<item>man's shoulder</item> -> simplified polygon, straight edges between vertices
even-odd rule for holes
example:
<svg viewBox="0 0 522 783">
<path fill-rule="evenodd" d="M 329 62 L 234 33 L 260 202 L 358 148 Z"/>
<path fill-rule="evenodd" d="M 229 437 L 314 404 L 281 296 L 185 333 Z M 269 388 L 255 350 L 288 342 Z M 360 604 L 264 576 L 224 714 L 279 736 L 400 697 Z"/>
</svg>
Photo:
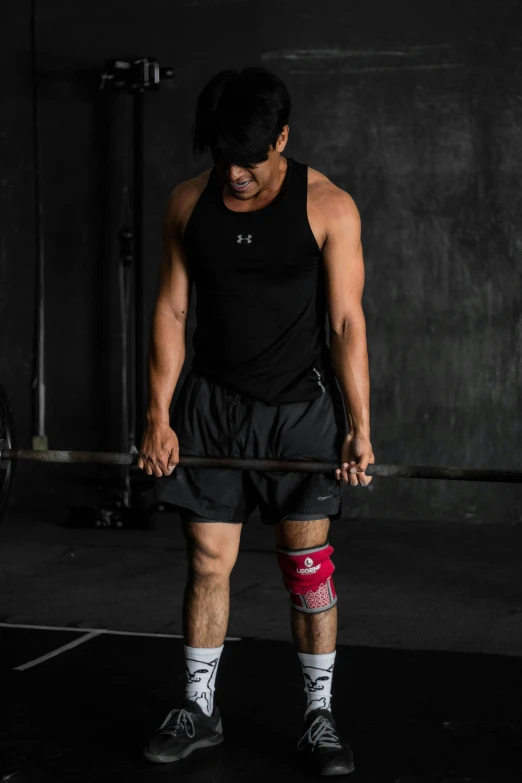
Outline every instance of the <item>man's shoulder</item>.
<svg viewBox="0 0 522 783">
<path fill-rule="evenodd" d="M 317 184 L 325 183 L 333 185 L 327 176 L 317 170 L 312 168 L 313 167 L 308 166 L 308 183 L 309 187 L 319 185 Z"/>
<path fill-rule="evenodd" d="M 208 183 L 209 178 L 212 170 L 208 169 L 195 177 L 180 183 L 174 188 L 170 195 L 167 206 L 167 216 L 168 216 L 180 222 L 182 226 L 186 224 L 196 204 Z"/>
<path fill-rule="evenodd" d="M 324 174 L 308 166 L 308 193 L 309 199 L 313 206 L 321 210 L 328 210 L 328 212 L 336 212 L 353 211 L 356 207 L 353 199 L 349 193 L 336 185 Z"/>
<path fill-rule="evenodd" d="M 171 199 L 176 201 L 180 204 L 195 199 L 197 200 L 207 185 L 212 169 L 209 169 L 188 180 L 182 182 L 177 185 L 172 192 Z"/>
</svg>

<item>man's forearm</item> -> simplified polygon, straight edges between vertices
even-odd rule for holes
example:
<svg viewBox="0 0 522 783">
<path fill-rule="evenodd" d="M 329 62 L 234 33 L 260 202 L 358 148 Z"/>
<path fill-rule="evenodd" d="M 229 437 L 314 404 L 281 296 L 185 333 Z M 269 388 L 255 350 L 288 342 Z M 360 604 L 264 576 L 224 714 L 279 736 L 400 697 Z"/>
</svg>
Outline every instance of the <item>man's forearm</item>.
<svg viewBox="0 0 522 783">
<path fill-rule="evenodd" d="M 370 437 L 370 383 L 365 321 L 361 319 L 346 325 L 341 331 L 331 330 L 330 343 L 330 348 L 332 363 L 343 397 L 350 430 L 355 435 Z"/>
<path fill-rule="evenodd" d="M 156 312 L 153 318 L 149 351 L 149 403 L 147 413 L 147 423 L 168 424 L 170 404 L 185 360 L 185 341 L 186 323 L 177 319 L 169 313 L 163 312 Z"/>
</svg>

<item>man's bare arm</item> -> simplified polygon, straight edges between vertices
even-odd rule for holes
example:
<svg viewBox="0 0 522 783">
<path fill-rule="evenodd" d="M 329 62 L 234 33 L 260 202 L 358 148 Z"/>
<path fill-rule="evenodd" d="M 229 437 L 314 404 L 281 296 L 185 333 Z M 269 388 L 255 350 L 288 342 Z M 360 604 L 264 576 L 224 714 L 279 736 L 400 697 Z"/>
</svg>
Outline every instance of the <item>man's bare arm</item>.
<svg viewBox="0 0 522 783">
<path fill-rule="evenodd" d="M 153 316 L 149 348 L 149 403 L 146 422 L 150 425 L 169 426 L 169 407 L 184 363 L 186 350 L 186 328 L 191 289 L 191 281 L 186 254 L 183 245 L 180 230 L 180 221 L 186 207 L 186 189 L 182 184 L 174 190 L 170 198 L 164 215 L 162 228 L 163 242 L 159 289 Z"/>
<path fill-rule="evenodd" d="M 365 319 L 362 306 L 362 299 L 364 284 L 364 265 L 361 241 L 361 227 L 360 218 L 356 205 L 348 194 L 338 188 L 332 189 L 325 201 L 327 212 L 327 235 L 323 250 L 323 257 L 326 271 L 329 318 L 331 329 L 330 346 L 332 362 L 343 396 L 351 432 L 357 436 L 370 438 L 370 384 Z"/>
</svg>

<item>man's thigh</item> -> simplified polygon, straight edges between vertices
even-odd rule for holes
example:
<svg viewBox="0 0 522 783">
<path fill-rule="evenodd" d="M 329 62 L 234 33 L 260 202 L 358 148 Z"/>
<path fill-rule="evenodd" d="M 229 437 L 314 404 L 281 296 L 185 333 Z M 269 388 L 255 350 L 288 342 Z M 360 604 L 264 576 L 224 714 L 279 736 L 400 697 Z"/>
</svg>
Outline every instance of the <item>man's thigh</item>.
<svg viewBox="0 0 522 783">
<path fill-rule="evenodd" d="M 330 526 L 330 520 L 327 516 L 326 518 L 310 520 L 284 520 L 274 526 L 274 533 L 276 545 L 286 549 L 297 550 L 311 548 L 326 543 Z"/>
</svg>

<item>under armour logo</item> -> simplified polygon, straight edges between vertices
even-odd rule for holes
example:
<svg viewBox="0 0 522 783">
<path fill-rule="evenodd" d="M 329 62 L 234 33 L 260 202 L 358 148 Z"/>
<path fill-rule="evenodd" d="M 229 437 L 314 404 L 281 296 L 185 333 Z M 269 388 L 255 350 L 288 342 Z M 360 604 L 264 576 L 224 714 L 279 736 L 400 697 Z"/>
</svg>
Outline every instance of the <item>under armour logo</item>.
<svg viewBox="0 0 522 783">
<path fill-rule="evenodd" d="M 248 235 L 245 237 L 244 237 L 240 234 L 237 239 L 237 243 L 241 244 L 244 241 L 250 244 L 251 242 L 252 244 L 252 235 Z"/>
</svg>

